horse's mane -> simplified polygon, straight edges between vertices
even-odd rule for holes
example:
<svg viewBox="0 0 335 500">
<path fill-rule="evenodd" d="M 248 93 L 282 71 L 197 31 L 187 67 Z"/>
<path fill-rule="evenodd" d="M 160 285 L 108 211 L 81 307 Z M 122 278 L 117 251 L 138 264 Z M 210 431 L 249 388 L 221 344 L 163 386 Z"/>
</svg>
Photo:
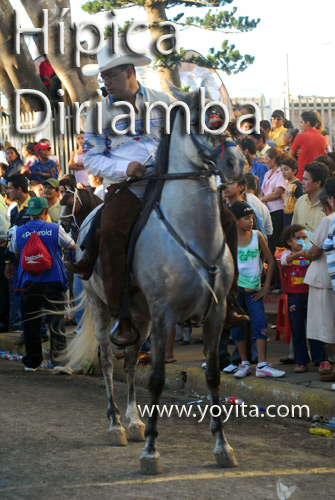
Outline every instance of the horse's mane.
<svg viewBox="0 0 335 500">
<path fill-rule="evenodd" d="M 100 198 L 90 191 L 86 189 L 78 189 L 78 195 L 82 203 L 82 217 L 84 218 L 99 205 L 103 203 L 103 202 Z"/>
<path fill-rule="evenodd" d="M 80 188 L 82 189 L 78 189 L 78 194 L 83 204 L 87 204 L 91 209 L 92 210 L 98 205 L 103 203 L 103 201 L 96 195 L 87 189 Z"/>
<path fill-rule="evenodd" d="M 163 134 L 162 138 L 159 144 L 156 155 L 156 174 L 161 175 L 166 174 L 168 170 L 169 156 L 169 150 L 170 146 L 171 136 L 177 112 L 181 109 L 178 105 L 177 107 L 173 108 L 170 115 L 170 134 Z M 198 104 L 199 96 L 197 92 L 192 92 L 185 95 L 184 102 L 188 105 L 191 112 Z"/>
</svg>

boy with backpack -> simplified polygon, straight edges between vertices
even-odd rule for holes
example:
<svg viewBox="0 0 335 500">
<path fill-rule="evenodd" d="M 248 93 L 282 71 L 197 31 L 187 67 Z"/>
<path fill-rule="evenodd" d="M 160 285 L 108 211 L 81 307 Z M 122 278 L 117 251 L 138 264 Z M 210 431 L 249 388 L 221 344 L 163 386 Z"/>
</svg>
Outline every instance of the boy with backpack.
<svg viewBox="0 0 335 500">
<path fill-rule="evenodd" d="M 67 288 L 67 281 L 62 256 L 61 248 L 75 249 L 75 243 L 59 224 L 46 222 L 48 214 L 48 207 L 47 202 L 44 198 L 34 197 L 29 200 L 27 213 L 30 217 L 30 221 L 17 228 L 12 237 L 9 250 L 19 258 L 19 265 L 17 281 L 17 287 L 21 294 L 21 311 L 23 323 L 26 354 L 22 360 L 26 371 L 37 371 L 43 359 L 40 335 L 40 326 L 41 322 L 40 315 L 43 307 L 45 310 L 50 331 L 50 354 L 51 362 L 55 364 L 57 354 L 66 348 L 66 341 L 63 315 L 58 313 L 64 309 L 64 292 Z"/>
</svg>

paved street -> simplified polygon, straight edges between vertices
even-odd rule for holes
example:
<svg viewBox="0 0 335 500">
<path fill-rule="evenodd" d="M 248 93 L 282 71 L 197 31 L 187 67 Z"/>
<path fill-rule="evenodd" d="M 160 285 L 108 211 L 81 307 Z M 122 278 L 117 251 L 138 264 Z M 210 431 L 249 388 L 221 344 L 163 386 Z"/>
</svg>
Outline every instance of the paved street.
<svg viewBox="0 0 335 500">
<path fill-rule="evenodd" d="M 291 499 L 313 499 L 333 491 L 335 466 L 335 439 L 309 434 L 309 421 L 289 418 L 231 418 L 226 425 L 226 435 L 240 463 L 240 468 L 225 470 L 217 468 L 213 454 L 214 442 L 209 430 L 207 417 L 200 424 L 193 418 L 163 418 L 159 420 L 158 448 L 164 473 L 160 476 L 142 476 L 139 472 L 139 457 L 143 449 L 143 443 L 131 443 L 126 447 L 118 448 L 109 446 L 104 381 L 99 378 L 80 375 L 69 376 L 55 375 L 45 370 L 34 373 L 25 373 L 20 362 L 0 359 L 1 428 L 0 499 L 118 499 L 172 499 L 226 499 L 239 500 L 243 498 L 266 500 L 277 499 L 277 482 L 289 487 L 297 486 Z M 169 405 L 190 402 L 190 398 L 165 392 L 161 402 Z M 123 415 L 126 402 L 126 388 L 122 382 L 116 385 L 117 398 Z M 138 388 L 138 404 L 149 403 L 148 391 Z"/>
</svg>

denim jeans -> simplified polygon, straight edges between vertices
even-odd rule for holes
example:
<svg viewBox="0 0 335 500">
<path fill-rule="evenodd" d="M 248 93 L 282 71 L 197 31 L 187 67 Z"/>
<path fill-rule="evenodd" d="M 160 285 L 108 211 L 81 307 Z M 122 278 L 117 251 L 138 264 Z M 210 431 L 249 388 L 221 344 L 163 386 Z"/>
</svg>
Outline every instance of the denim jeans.
<svg viewBox="0 0 335 500">
<path fill-rule="evenodd" d="M 287 293 L 288 298 L 289 318 L 291 328 L 292 340 L 293 342 L 296 362 L 303 365 L 308 364 L 310 360 L 307 346 L 306 331 L 307 309 L 308 293 L 303 293 L 299 294 Z M 324 348 L 324 343 L 317 340 L 311 339 L 309 340 L 312 359 L 313 362 L 320 362 L 323 360 Z"/>
<path fill-rule="evenodd" d="M 239 287 L 239 291 L 237 300 L 239 304 L 242 308 L 247 309 L 250 319 L 252 330 L 252 339 L 267 339 L 267 319 L 265 313 L 264 305 L 261 300 L 255 301 L 252 298 L 252 294 L 246 293 L 243 288 Z M 236 341 L 243 340 L 246 338 L 247 331 L 245 325 L 239 327 L 231 329 L 231 338 Z"/>
</svg>

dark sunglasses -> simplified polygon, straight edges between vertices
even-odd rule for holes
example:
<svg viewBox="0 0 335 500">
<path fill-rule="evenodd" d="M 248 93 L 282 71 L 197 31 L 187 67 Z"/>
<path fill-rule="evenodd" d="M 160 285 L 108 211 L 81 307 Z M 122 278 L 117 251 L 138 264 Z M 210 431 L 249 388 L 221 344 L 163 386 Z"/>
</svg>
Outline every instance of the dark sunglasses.
<svg viewBox="0 0 335 500">
<path fill-rule="evenodd" d="M 280 120 L 284 118 L 283 117 L 277 116 L 272 116 L 272 119 L 276 120 Z"/>
</svg>

